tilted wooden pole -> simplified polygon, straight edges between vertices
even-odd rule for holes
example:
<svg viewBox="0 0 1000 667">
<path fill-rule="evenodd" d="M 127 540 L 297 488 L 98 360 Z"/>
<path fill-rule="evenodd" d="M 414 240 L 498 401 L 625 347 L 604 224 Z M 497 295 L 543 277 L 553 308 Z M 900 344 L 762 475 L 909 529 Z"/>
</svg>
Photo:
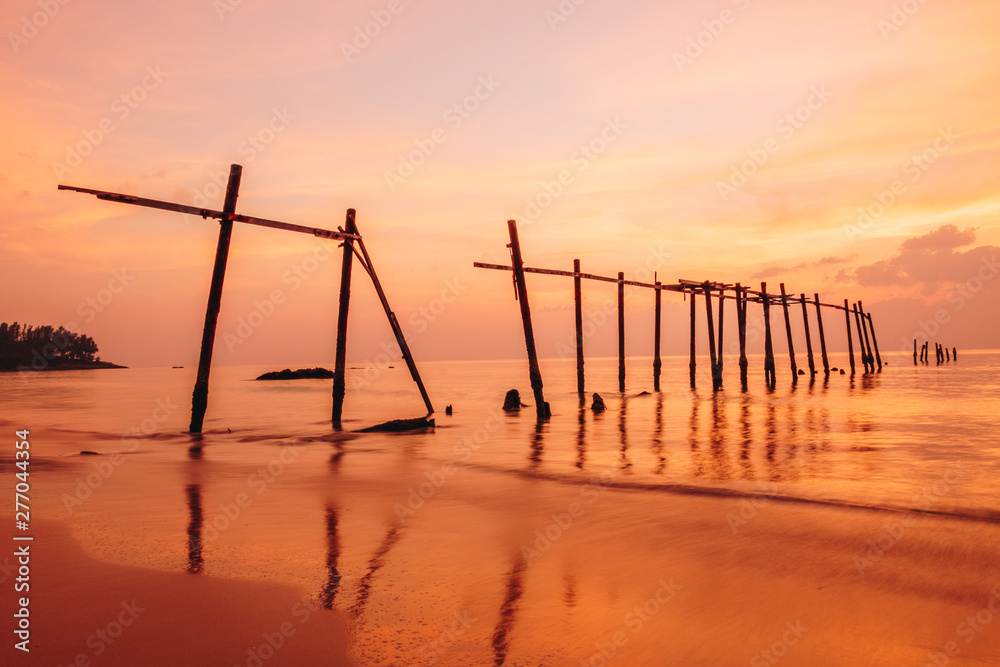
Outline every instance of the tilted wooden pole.
<svg viewBox="0 0 1000 667">
<path fill-rule="evenodd" d="M 851 318 L 851 311 L 849 306 L 849 302 L 846 298 L 844 301 L 844 308 L 846 321 L 847 339 L 847 344 L 849 355 L 851 375 L 854 375 L 856 371 L 855 360 L 852 341 Z"/>
<path fill-rule="evenodd" d="M 793 384 L 797 383 L 798 376 L 790 320 L 787 296 L 785 290 L 784 282 L 780 286 L 781 298 L 785 322 L 789 357 L 790 359 L 790 366 L 793 378 Z"/>
<path fill-rule="evenodd" d="M 776 384 L 776 372 L 770 323 L 770 317 L 769 313 L 770 303 L 766 288 L 766 283 L 761 282 L 761 287 L 763 310 L 765 329 L 765 359 L 764 363 L 765 379 L 766 385 L 773 389 Z"/>
<path fill-rule="evenodd" d="M 867 313 L 868 324 L 871 332 L 871 339 L 874 349 L 875 359 L 877 366 L 877 371 L 881 372 L 882 368 L 882 364 L 878 347 L 873 324 L 871 314 Z"/>
<path fill-rule="evenodd" d="M 803 322 L 807 348 L 807 357 L 810 376 L 810 381 L 815 377 L 816 371 L 813 352 L 812 348 L 807 306 L 807 302 L 805 294 L 801 294 L 800 297 L 803 316 Z"/>
<path fill-rule="evenodd" d="M 863 306 L 861 301 L 857 301 L 858 312 L 861 320 L 862 329 L 864 336 L 864 341 L 867 354 L 867 362 L 871 373 L 875 373 L 875 361 L 870 340 L 868 328 L 868 320 L 864 311 Z"/>
<path fill-rule="evenodd" d="M 333 399 L 332 412 L 332 423 L 335 429 L 340 431 L 344 398 L 346 391 L 346 346 L 351 283 L 351 275 L 354 252 L 353 244 L 351 239 L 344 239 L 343 244 L 343 252 L 337 328 L 335 366 L 332 395 Z M 351 234 L 356 234 L 357 230 L 355 220 L 356 210 L 352 208 L 347 210 L 344 231 Z"/>
<path fill-rule="evenodd" d="M 582 280 L 580 275 L 580 270 L 581 264 L 579 259 L 574 259 L 574 287 L 575 309 L 575 327 L 578 393 L 581 401 L 585 401 L 584 351 L 583 346 L 582 303 Z"/>
<path fill-rule="evenodd" d="M 710 359 L 710 364 L 713 386 L 713 390 L 716 391 L 720 388 L 721 383 L 719 378 L 716 349 L 715 335 L 713 323 L 713 317 L 710 286 L 706 282 L 703 287 L 705 296 L 708 336 Z"/>
<path fill-rule="evenodd" d="M 822 311 L 820 305 L 818 293 L 814 293 L 814 300 L 817 318 L 817 323 L 820 337 L 821 353 L 825 377 L 830 375 L 830 368 L 825 340 L 825 335 L 822 317 Z"/>
<path fill-rule="evenodd" d="M 859 348 L 861 349 L 862 362 L 865 374 L 869 373 L 868 360 L 861 322 L 857 304 L 854 304 L 853 311 L 857 332 Z"/>
<path fill-rule="evenodd" d="M 210 370 L 217 324 L 233 226 L 232 218 L 224 217 L 220 223 L 220 231 L 204 325 L 197 377 L 192 398 L 192 416 L 189 428 L 190 433 L 201 433 L 207 407 Z M 230 171 L 223 211 L 226 216 L 232 216 L 235 212 L 242 171 L 242 166 L 233 163 Z"/>
<path fill-rule="evenodd" d="M 525 279 L 524 268 L 515 220 L 509 220 L 508 225 L 513 271 L 524 331 L 529 365 L 529 377 L 536 405 L 536 413 L 539 421 L 549 417 L 543 395 L 543 388 L 536 351 Z"/>
<path fill-rule="evenodd" d="M 624 393 L 626 373 L 625 364 L 625 323 L 624 300 L 624 272 L 618 272 L 618 338 L 619 366 L 618 381 L 619 379 L 619 391 Z"/>
<path fill-rule="evenodd" d="M 654 391 L 660 391 L 660 377 L 662 364 L 660 355 L 661 341 L 661 294 L 662 290 L 656 288 L 655 293 L 654 320 L 654 348 L 653 373 Z M 662 284 L 655 280 L 655 274 L 654 276 L 655 285 L 658 287 Z"/>
</svg>

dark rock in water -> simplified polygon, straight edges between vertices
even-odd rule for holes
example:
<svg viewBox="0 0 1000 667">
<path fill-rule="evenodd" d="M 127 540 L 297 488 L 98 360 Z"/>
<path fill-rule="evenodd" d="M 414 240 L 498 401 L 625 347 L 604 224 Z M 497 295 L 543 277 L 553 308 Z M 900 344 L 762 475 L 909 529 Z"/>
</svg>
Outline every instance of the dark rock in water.
<svg viewBox="0 0 1000 667">
<path fill-rule="evenodd" d="M 607 408 L 603 399 L 598 393 L 593 393 L 593 401 L 591 409 L 596 412 L 602 412 Z"/>
<path fill-rule="evenodd" d="M 280 371 L 264 373 L 255 379 L 257 380 L 283 380 L 306 379 L 326 379 L 334 377 L 334 373 L 327 369 L 319 367 L 310 369 L 299 369 L 295 371 L 288 369 Z"/>
<path fill-rule="evenodd" d="M 648 391 L 643 391 L 636 395 L 637 396 L 645 396 L 650 395 L 652 394 Z"/>
<path fill-rule="evenodd" d="M 91 456 L 101 456 L 102 454 L 95 452 L 87 450 L 82 450 L 81 452 L 80 450 L 80 455 Z"/>
<path fill-rule="evenodd" d="M 521 403 L 519 393 L 517 389 L 511 389 L 506 394 L 503 406 L 503 411 L 519 411 L 521 407 L 527 407 L 527 405 Z"/>
<path fill-rule="evenodd" d="M 453 409 L 452 405 L 447 405 L 445 410 L 445 414 L 448 415 L 452 415 L 453 413 Z"/>
<path fill-rule="evenodd" d="M 836 367 L 833 367 L 829 370 L 833 371 L 837 371 L 840 370 Z"/>
<path fill-rule="evenodd" d="M 182 369 L 185 367 L 181 366 L 174 366 L 171 368 L 176 369 Z"/>
<path fill-rule="evenodd" d="M 840 369 L 840 373 L 841 375 L 845 375 L 845 371 L 844 369 Z"/>
<path fill-rule="evenodd" d="M 805 375 L 805 371 L 802 369 L 798 369 L 798 375 Z"/>
<path fill-rule="evenodd" d="M 435 426 L 434 420 L 424 417 L 419 418 L 393 420 L 362 429 L 357 432 L 399 432 L 432 428 Z"/>
</svg>

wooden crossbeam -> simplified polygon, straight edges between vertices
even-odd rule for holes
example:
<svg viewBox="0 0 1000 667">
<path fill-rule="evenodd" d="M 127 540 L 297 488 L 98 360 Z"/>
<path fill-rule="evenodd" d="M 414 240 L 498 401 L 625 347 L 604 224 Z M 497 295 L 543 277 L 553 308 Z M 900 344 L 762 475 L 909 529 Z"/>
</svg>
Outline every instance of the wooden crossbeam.
<svg viewBox="0 0 1000 667">
<path fill-rule="evenodd" d="M 131 195 L 102 191 L 59 184 L 57 189 L 95 195 L 98 199 L 120 203 L 129 204 L 198 216 L 205 219 L 212 218 L 308 234 L 318 237 L 336 239 L 360 239 L 360 236 L 339 231 L 334 231 L 278 221 L 202 208 L 181 204 L 138 197 Z"/>
</svg>

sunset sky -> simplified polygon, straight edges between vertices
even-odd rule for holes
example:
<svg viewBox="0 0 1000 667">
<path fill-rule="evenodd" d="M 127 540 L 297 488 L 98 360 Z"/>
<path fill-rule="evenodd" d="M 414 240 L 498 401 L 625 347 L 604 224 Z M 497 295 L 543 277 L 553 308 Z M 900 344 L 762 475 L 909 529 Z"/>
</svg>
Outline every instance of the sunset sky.
<svg viewBox="0 0 1000 667">
<path fill-rule="evenodd" d="M 3 33 L 0 174 L 0 320 L 75 327 L 98 340 L 103 358 L 132 366 L 196 364 L 219 224 L 58 191 L 59 182 L 220 209 L 230 163 L 245 166 L 237 212 L 333 229 L 356 207 L 359 229 L 418 359 L 518 358 L 524 342 L 508 275 L 472 268 L 473 261 L 507 263 L 506 219 L 517 219 L 527 265 L 567 269 L 579 257 L 585 271 L 668 282 L 681 278 L 779 287 L 837 302 L 861 299 L 874 317 L 883 349 L 898 350 L 922 331 L 940 329 L 933 339 L 958 348 L 1000 348 L 1000 171 L 1000 4 L 986 0 L 794 2 L 790 0 L 486 2 L 388 0 L 331 3 L 206 0 L 159 3 L 8 0 L 0 8 Z M 216 343 L 216 362 L 290 365 L 332 360 L 340 266 L 336 244 L 286 232 L 236 225 Z M 561 342 L 572 342 L 572 281 L 531 275 L 528 284 L 542 356 L 558 356 Z M 348 357 L 357 362 L 373 359 L 391 335 L 363 273 L 356 270 Z M 651 292 L 628 291 L 629 355 L 651 355 Z M 686 308 L 678 295 L 666 295 L 664 350 L 673 354 L 686 350 Z M 591 316 L 616 295 L 614 286 L 595 282 L 584 287 Z M 590 355 L 614 355 L 614 325 L 601 327 L 587 344 Z"/>
</svg>

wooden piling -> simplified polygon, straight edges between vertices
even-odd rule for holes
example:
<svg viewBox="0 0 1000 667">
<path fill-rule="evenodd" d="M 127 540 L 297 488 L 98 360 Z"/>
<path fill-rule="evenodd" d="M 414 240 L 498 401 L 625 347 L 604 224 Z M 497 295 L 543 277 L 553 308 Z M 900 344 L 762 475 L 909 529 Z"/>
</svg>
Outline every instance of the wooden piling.
<svg viewBox="0 0 1000 667">
<path fill-rule="evenodd" d="M 793 384 L 797 383 L 798 376 L 790 320 L 787 297 L 784 283 L 780 283 L 781 298 L 786 329 L 787 340 L 791 371 L 793 378 Z"/>
<path fill-rule="evenodd" d="M 944 347 L 946 359 L 947 362 L 950 362 L 951 358 L 950 357 L 950 352 L 947 347 Z"/>
<path fill-rule="evenodd" d="M 958 348 L 954 347 L 952 349 L 952 359 L 955 361 L 957 361 L 957 349 Z"/>
<path fill-rule="evenodd" d="M 913 357 L 914 365 L 918 365 L 917 339 L 914 339 L 913 343 Z"/>
<path fill-rule="evenodd" d="M 707 281 L 703 286 L 705 298 L 709 348 L 710 358 L 710 365 L 714 391 L 718 390 L 721 384 L 718 372 L 715 337 L 711 298 L 711 289 Z"/>
<path fill-rule="evenodd" d="M 867 354 L 867 362 L 870 373 L 875 373 L 875 356 L 874 358 L 868 327 L 868 319 L 863 309 L 863 305 L 861 301 L 857 301 L 857 305 L 858 313 L 861 319 L 862 329 L 864 336 L 864 343 Z"/>
<path fill-rule="evenodd" d="M 353 257 L 354 252 L 352 239 L 344 239 L 337 328 L 335 366 L 333 384 L 332 424 L 337 431 L 342 428 L 342 416 L 343 404 L 346 391 L 346 347 L 351 280 Z M 357 229 L 355 220 L 356 212 L 353 208 L 347 210 L 344 231 L 351 234 L 357 234 Z"/>
<path fill-rule="evenodd" d="M 661 340 L 661 295 L 660 282 L 655 280 L 656 289 L 654 290 L 655 294 L 654 317 L 654 348 L 653 373 L 654 391 L 660 391 L 660 376 L 662 364 L 660 354 Z"/>
<path fill-rule="evenodd" d="M 579 259 L 574 259 L 574 287 L 575 309 L 575 326 L 578 393 L 581 401 L 585 403 L 585 387 L 584 364 L 582 313 L 582 280 L 580 274 L 581 263 Z"/>
<path fill-rule="evenodd" d="M 761 282 L 761 291 L 765 329 L 765 359 L 764 363 L 765 381 L 768 387 L 773 389 L 776 383 L 776 374 L 769 314 L 770 302 L 767 294 L 766 283 Z"/>
<path fill-rule="evenodd" d="M 618 375 L 619 383 L 619 391 L 624 394 L 626 373 L 625 366 L 625 323 L 624 300 L 624 272 L 618 272 L 618 333 L 619 371 Z"/>
<path fill-rule="evenodd" d="M 719 296 L 718 313 L 718 327 L 717 362 L 718 384 L 721 389 L 723 382 L 724 348 L 723 343 L 724 336 L 723 334 L 725 293 L 722 289 Z"/>
<path fill-rule="evenodd" d="M 877 365 L 877 372 L 881 372 L 882 368 L 882 364 L 874 328 L 871 314 L 867 313 L 868 326 L 871 334 L 871 341 L 873 346 L 875 357 L 875 362 Z"/>
<path fill-rule="evenodd" d="M 805 294 L 801 294 L 800 297 L 803 316 L 803 321 L 807 350 L 807 358 L 811 381 L 815 376 L 816 372 L 812 347 L 807 308 L 807 302 Z"/>
<path fill-rule="evenodd" d="M 818 293 L 814 293 L 814 301 L 817 319 L 817 325 L 819 330 L 821 350 L 821 354 L 825 376 L 829 376 L 830 372 L 830 368 L 825 340 L 825 335 L 822 317 L 822 310 L 820 305 Z"/>
<path fill-rule="evenodd" d="M 844 301 L 844 308 L 846 321 L 847 337 L 847 344 L 849 355 L 851 373 L 852 377 L 856 372 L 855 359 L 852 340 L 851 319 L 851 311 L 849 306 L 849 302 L 846 298 Z"/>
<path fill-rule="evenodd" d="M 864 367 L 864 375 L 869 372 L 868 360 L 860 316 L 857 304 L 854 304 L 853 311 L 859 344 L 859 347 L 861 351 L 862 363 Z"/>
<path fill-rule="evenodd" d="M 748 360 L 746 354 L 746 330 L 747 308 L 747 291 L 738 283 L 736 284 L 737 306 L 738 330 L 740 349 L 740 357 L 739 361 L 742 391 L 748 391 Z"/>
<path fill-rule="evenodd" d="M 529 378 L 533 393 L 536 406 L 536 413 L 539 421 L 549 417 L 543 395 L 543 386 L 539 368 L 526 287 L 524 268 L 519 241 L 516 220 L 508 220 L 508 226 L 512 265 L 524 332 L 529 366 Z"/>
<path fill-rule="evenodd" d="M 224 216 L 220 223 L 220 231 L 203 331 L 203 335 L 196 382 L 192 399 L 192 416 L 189 429 L 190 433 L 201 433 L 207 406 L 210 370 L 216 330 L 229 249 L 232 235 L 233 221 L 231 217 L 235 212 L 242 171 L 241 165 L 231 165 L 223 209 Z"/>
<path fill-rule="evenodd" d="M 689 365 L 690 385 L 691 389 L 696 389 L 696 305 L 695 301 L 696 293 L 693 288 L 688 294 L 690 297 L 690 358 Z"/>
</svg>

